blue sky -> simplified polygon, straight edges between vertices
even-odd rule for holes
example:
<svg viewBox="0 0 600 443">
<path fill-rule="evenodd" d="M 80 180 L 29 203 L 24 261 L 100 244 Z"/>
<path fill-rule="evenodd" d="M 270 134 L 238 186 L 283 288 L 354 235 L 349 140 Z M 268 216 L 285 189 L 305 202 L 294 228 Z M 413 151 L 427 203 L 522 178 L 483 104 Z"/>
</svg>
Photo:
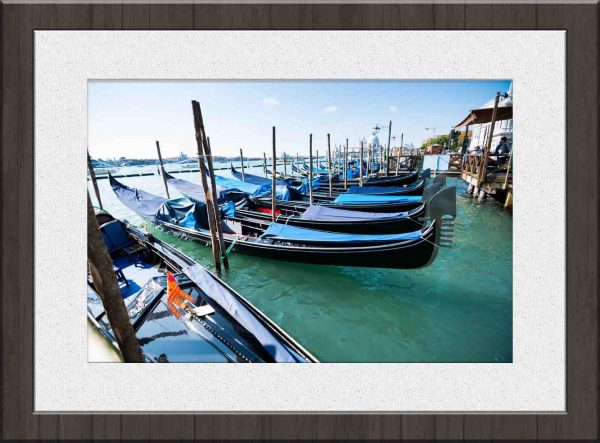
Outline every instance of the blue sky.
<svg viewBox="0 0 600 443">
<path fill-rule="evenodd" d="M 425 128 L 436 128 L 436 135 L 448 133 L 453 125 L 461 121 L 471 109 L 477 108 L 493 97 L 496 92 L 508 90 L 509 81 L 90 81 L 89 86 L 89 149 L 93 158 L 108 158 L 124 156 L 130 158 L 156 158 L 155 140 L 159 140 L 164 157 L 177 156 L 180 151 L 193 156 L 196 152 L 191 104 L 192 98 L 200 102 L 207 131 L 214 155 L 236 156 L 243 147 L 245 156 L 262 156 L 263 151 L 270 155 L 272 126 L 276 126 L 278 154 L 284 151 L 291 155 L 308 153 L 309 134 L 313 133 L 313 148 L 325 153 L 327 132 L 331 134 L 332 145 L 345 143 L 346 137 L 355 147 L 363 136 L 369 138 L 375 124 L 386 125 L 392 119 L 392 135 L 397 135 L 397 145 L 403 132 L 405 142 L 418 146 L 433 133 Z M 382 129 L 380 136 L 381 143 L 387 143 L 387 129 Z"/>
</svg>

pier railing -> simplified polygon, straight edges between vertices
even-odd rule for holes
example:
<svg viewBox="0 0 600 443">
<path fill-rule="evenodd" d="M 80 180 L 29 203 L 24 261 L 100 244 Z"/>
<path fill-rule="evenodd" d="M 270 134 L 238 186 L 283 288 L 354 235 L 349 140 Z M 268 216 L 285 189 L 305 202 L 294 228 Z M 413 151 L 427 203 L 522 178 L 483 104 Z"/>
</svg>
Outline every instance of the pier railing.
<svg viewBox="0 0 600 443">
<path fill-rule="evenodd" d="M 481 174 L 481 169 L 483 165 L 484 159 L 483 155 L 474 154 L 464 155 L 462 166 L 462 178 L 469 183 L 479 187 L 481 185 L 486 183 L 496 188 L 505 188 L 508 184 L 512 184 L 512 175 L 511 171 L 512 161 L 512 157 L 510 153 L 508 154 L 490 155 L 487 162 L 485 174 Z"/>
</svg>

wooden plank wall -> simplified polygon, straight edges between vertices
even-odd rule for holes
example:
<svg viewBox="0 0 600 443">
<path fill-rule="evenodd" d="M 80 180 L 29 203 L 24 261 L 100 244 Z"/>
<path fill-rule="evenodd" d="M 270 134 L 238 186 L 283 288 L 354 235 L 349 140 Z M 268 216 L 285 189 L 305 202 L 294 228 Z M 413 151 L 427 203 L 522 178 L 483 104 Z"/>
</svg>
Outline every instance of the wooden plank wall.
<svg viewBox="0 0 600 443">
<path fill-rule="evenodd" d="M 598 34 L 599 6 L 595 5 L 428 4 L 342 5 L 337 4 L 277 5 L 66 4 L 62 5 L 2 5 L 2 101 L 1 202 L 0 227 L 2 233 L 0 327 L 2 343 L 1 407 L 0 422 L 3 438 L 85 439 L 156 438 L 173 439 L 299 438 L 444 439 L 505 439 L 595 438 L 598 428 L 598 302 L 597 298 L 598 200 L 598 178 Z M 33 415 L 33 152 L 33 29 L 98 29 L 518 29 L 568 29 L 568 150 L 567 309 L 568 333 L 567 354 L 568 380 L 568 415 L 383 415 L 252 415 L 248 416 L 184 415 Z M 468 64 L 468 47 L 464 61 Z"/>
</svg>

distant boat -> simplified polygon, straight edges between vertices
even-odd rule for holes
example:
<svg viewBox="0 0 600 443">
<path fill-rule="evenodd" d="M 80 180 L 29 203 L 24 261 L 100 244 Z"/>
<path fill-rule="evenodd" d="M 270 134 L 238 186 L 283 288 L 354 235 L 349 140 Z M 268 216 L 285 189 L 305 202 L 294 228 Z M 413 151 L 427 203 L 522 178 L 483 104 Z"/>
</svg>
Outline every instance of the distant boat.
<svg viewBox="0 0 600 443">
<path fill-rule="evenodd" d="M 112 167 L 94 167 L 94 172 L 96 176 L 100 176 L 110 174 L 116 174 L 119 170 L 118 168 Z M 88 174 L 89 176 L 89 172 L 88 170 Z"/>
</svg>

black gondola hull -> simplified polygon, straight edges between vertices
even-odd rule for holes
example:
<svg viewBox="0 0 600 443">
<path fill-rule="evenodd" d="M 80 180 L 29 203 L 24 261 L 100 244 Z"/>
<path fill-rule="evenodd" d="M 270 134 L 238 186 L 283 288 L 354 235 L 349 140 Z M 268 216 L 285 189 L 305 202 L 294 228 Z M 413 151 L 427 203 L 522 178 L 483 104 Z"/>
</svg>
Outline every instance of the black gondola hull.
<svg viewBox="0 0 600 443">
<path fill-rule="evenodd" d="M 249 255 L 275 260 L 325 265 L 402 269 L 412 269 L 424 267 L 430 264 L 435 258 L 439 249 L 436 245 L 437 231 L 436 225 L 431 225 L 421 239 L 414 241 L 380 245 L 362 246 L 339 245 L 335 247 L 323 247 L 307 245 L 303 246 L 275 244 L 250 240 L 236 240 L 230 237 L 224 239 L 227 248 L 235 242 L 233 250 Z M 210 233 L 186 229 L 176 225 L 162 223 L 161 226 L 174 233 L 182 234 L 187 237 L 205 244 L 210 244 Z"/>
</svg>

